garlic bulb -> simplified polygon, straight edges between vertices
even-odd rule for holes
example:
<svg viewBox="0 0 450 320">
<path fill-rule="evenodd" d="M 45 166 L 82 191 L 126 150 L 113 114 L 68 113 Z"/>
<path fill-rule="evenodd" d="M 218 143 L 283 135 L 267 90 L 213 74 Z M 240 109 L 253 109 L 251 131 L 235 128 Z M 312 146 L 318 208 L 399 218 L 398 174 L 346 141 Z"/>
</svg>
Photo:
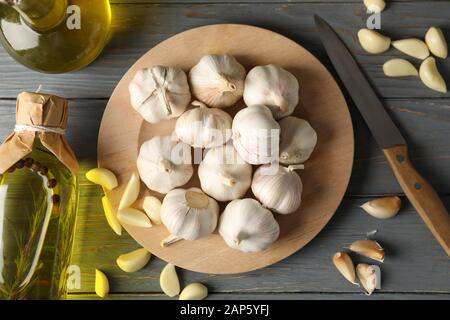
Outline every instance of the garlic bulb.
<svg viewBox="0 0 450 320">
<path fill-rule="evenodd" d="M 244 88 L 244 81 L 246 73 L 245 69 L 234 57 L 227 55 L 207 55 L 202 58 L 197 65 L 192 68 L 189 74 L 189 78 L 194 96 L 209 106 L 216 108 L 225 108 L 234 105 L 242 96 Z"/>
<path fill-rule="evenodd" d="M 176 189 L 169 192 L 164 199 L 161 208 L 161 220 L 172 235 L 163 241 L 161 245 L 165 246 L 182 239 L 189 240 L 195 240 L 212 233 L 216 229 L 219 212 L 219 207 L 217 202 L 205 194 L 198 188 L 192 188 L 188 189 Z"/>
<path fill-rule="evenodd" d="M 274 242 L 278 239 L 280 231 L 279 225 L 269 210 L 262 207 L 260 203 L 253 199 L 247 198 L 240 200 L 234 200 L 227 205 L 220 219 L 219 232 L 229 247 L 245 252 L 257 252 L 265 250 Z"/>
<path fill-rule="evenodd" d="M 194 147 L 209 148 L 219 146 L 227 142 L 231 137 L 231 130 L 232 119 L 230 115 L 222 110 L 215 108 L 208 108 L 205 104 L 195 101 L 191 104 L 198 107 L 185 112 L 181 117 L 179 117 L 176 123 L 175 132 L 180 140 Z"/>
<path fill-rule="evenodd" d="M 263 165 L 256 170 L 252 182 L 251 188 L 256 198 L 261 202 L 263 206 L 281 214 L 288 214 L 297 210 L 300 206 L 303 187 L 302 182 L 299 176 L 294 170 L 299 169 L 303 169 L 303 165 L 291 165 L 288 167 L 279 166 L 272 169 L 271 165 Z"/>
<path fill-rule="evenodd" d="M 286 117 L 279 122 L 281 128 L 280 147 L 280 163 L 285 164 L 295 164 L 302 163 L 309 159 L 317 143 L 317 135 L 315 131 L 307 121 L 296 117 Z"/>
<path fill-rule="evenodd" d="M 209 195 L 219 201 L 227 201 L 237 199 L 243 197 L 251 185 L 252 175 L 252 166 L 244 161 L 238 154 L 232 145 L 226 145 L 209 150 L 202 162 L 199 164 L 198 173 L 202 190 Z"/>
<path fill-rule="evenodd" d="M 232 126 L 233 136 L 233 144 L 239 154 L 247 163 L 254 164 L 261 164 L 268 163 L 277 159 L 279 146 L 280 126 L 274 119 L 269 108 L 263 105 L 255 105 L 250 107 L 244 108 L 235 115 Z"/>
<path fill-rule="evenodd" d="M 191 99 L 191 95 L 186 75 L 183 70 L 175 68 L 160 66 L 155 66 L 151 68 L 146 68 L 138 71 L 132 80 L 129 86 L 129 90 L 132 107 L 147 121 L 151 123 L 156 123 L 165 120 L 178 117 L 185 111 Z"/>
<path fill-rule="evenodd" d="M 256 66 L 248 73 L 245 81 L 244 100 L 247 106 L 260 105 L 265 105 L 271 109 L 275 119 L 279 119 L 292 114 L 299 101 L 299 83 L 295 76 L 286 70 L 276 65 Z"/>
<path fill-rule="evenodd" d="M 193 167 L 191 163 L 191 150 L 190 146 L 184 143 L 177 141 L 170 136 L 156 136 L 142 144 L 137 160 L 137 166 L 141 179 L 150 189 L 164 194 L 177 187 L 186 184 L 193 175 Z"/>
</svg>

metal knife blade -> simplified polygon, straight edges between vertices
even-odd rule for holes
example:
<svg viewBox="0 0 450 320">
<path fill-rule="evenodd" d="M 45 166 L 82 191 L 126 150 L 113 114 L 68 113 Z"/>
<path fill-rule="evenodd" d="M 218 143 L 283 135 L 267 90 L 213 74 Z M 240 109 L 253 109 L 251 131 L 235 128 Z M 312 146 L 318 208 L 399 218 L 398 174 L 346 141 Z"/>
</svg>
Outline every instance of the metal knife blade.
<svg viewBox="0 0 450 320">
<path fill-rule="evenodd" d="M 406 145 L 406 142 L 398 129 L 390 117 L 365 76 L 349 51 L 345 45 L 328 23 L 316 14 L 314 17 L 322 42 L 331 61 L 339 76 L 359 110 L 378 144 L 383 149 L 399 145 Z"/>
</svg>

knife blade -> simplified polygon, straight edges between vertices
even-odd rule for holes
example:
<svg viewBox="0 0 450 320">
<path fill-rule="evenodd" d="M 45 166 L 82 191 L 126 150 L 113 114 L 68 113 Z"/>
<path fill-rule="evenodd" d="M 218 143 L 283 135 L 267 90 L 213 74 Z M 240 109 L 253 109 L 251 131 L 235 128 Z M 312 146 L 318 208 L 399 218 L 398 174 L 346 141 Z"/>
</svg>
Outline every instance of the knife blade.
<svg viewBox="0 0 450 320">
<path fill-rule="evenodd" d="M 433 188 L 415 169 L 409 159 L 406 142 L 401 133 L 390 117 L 380 100 L 354 58 L 339 36 L 326 21 L 315 14 L 314 19 L 322 42 L 329 57 L 335 69 L 378 144 L 382 149 L 394 174 L 405 194 L 444 250 L 450 257 L 450 217 L 439 196 Z"/>
</svg>

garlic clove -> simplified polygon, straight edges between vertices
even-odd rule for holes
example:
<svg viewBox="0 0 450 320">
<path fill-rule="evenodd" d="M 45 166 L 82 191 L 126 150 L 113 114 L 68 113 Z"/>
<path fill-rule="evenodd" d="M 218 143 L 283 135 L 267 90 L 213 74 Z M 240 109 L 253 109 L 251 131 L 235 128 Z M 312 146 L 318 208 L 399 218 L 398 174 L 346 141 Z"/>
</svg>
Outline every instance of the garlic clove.
<svg viewBox="0 0 450 320">
<path fill-rule="evenodd" d="M 422 82 L 428 87 L 433 90 L 443 93 L 447 93 L 447 87 L 445 81 L 439 72 L 436 65 L 436 61 L 432 56 L 423 61 L 419 69 L 419 75 Z"/>
<path fill-rule="evenodd" d="M 224 108 L 232 106 L 242 97 L 244 89 L 244 81 L 246 73 L 245 68 L 233 57 L 229 55 L 206 55 L 190 70 L 189 78 L 193 94 L 202 102 L 214 108 Z"/>
<path fill-rule="evenodd" d="M 333 255 L 333 256 L 332 260 L 335 266 L 340 273 L 350 282 L 357 285 L 356 280 L 355 268 L 353 263 L 350 257 L 347 253 L 343 252 L 338 252 Z"/>
<path fill-rule="evenodd" d="M 439 28 L 434 27 L 430 27 L 427 32 L 425 36 L 425 41 L 431 53 L 438 57 L 443 59 L 447 58 L 448 52 L 448 46 L 444 35 L 441 29 Z"/>
<path fill-rule="evenodd" d="M 111 228 L 117 235 L 121 235 L 122 233 L 122 227 L 117 218 L 117 216 L 113 209 L 111 204 L 107 196 L 103 196 L 102 199 L 102 203 L 106 219 L 108 224 Z"/>
<path fill-rule="evenodd" d="M 185 111 L 191 99 L 191 95 L 186 75 L 183 70 L 176 68 L 160 66 L 154 66 L 150 68 L 141 69 L 136 73 L 129 86 L 130 99 L 132 107 L 148 122 L 154 123 L 178 117 Z"/>
<path fill-rule="evenodd" d="M 412 38 L 408 38 L 410 39 L 404 39 L 400 40 L 392 41 L 392 46 L 396 48 L 398 50 L 408 55 L 422 60 L 428 57 L 430 53 L 428 48 L 424 41 L 423 41 L 419 39 Z"/>
<path fill-rule="evenodd" d="M 384 0 L 364 0 L 364 4 L 368 10 L 375 13 L 379 13 L 383 11 L 386 5 L 386 4 Z"/>
<path fill-rule="evenodd" d="M 162 203 L 159 199 L 153 196 L 148 196 L 144 198 L 143 204 L 143 208 L 145 212 L 146 213 L 153 223 L 158 225 L 162 223 L 161 220 L 160 212 Z"/>
<path fill-rule="evenodd" d="M 137 174 L 133 173 L 125 189 L 120 201 L 118 209 L 121 210 L 131 206 L 137 199 L 139 195 L 140 189 L 140 180 Z"/>
<path fill-rule="evenodd" d="M 380 262 L 384 262 L 385 254 L 384 250 L 379 243 L 373 240 L 369 240 L 368 239 L 364 240 L 358 240 L 352 243 L 349 248 L 352 251 L 361 255 L 372 259 Z"/>
<path fill-rule="evenodd" d="M 358 31 L 358 38 L 361 45 L 364 50 L 370 53 L 375 54 L 383 53 L 389 49 L 391 43 L 391 39 L 371 29 L 363 28 Z"/>
<path fill-rule="evenodd" d="M 179 297 L 179 300 L 202 300 L 206 298 L 208 294 L 208 290 L 206 286 L 200 283 L 191 283 L 182 290 Z"/>
<path fill-rule="evenodd" d="M 219 233 L 229 247 L 245 252 L 258 252 L 263 251 L 270 247 L 279 237 L 280 229 L 279 225 L 270 211 L 262 206 L 256 199 L 246 198 L 231 201 L 226 207 L 220 218 Z"/>
<path fill-rule="evenodd" d="M 127 208 L 125 209 L 119 210 L 117 216 L 118 219 L 121 223 L 137 227 L 148 228 L 152 227 L 152 225 L 149 219 L 145 213 L 139 210 L 132 208 Z"/>
<path fill-rule="evenodd" d="M 393 77 L 416 76 L 420 75 L 419 74 L 416 68 L 408 61 L 404 59 L 391 59 L 389 60 L 383 64 L 383 71 L 386 76 Z"/>
<path fill-rule="evenodd" d="M 280 214 L 289 214 L 295 212 L 300 206 L 303 187 L 301 179 L 295 170 L 304 168 L 304 165 L 291 165 L 288 167 L 279 166 L 275 169 L 271 169 L 272 164 L 260 166 L 255 172 L 251 187 L 253 193 L 257 199 L 261 202 L 263 206 Z"/>
<path fill-rule="evenodd" d="M 271 111 L 275 119 L 279 119 L 287 116 L 293 113 L 299 101 L 299 84 L 297 79 L 293 74 L 279 66 L 275 65 L 255 66 L 248 74 L 245 80 L 245 86 L 243 98 L 247 106 L 260 105 L 266 105 Z"/>
<path fill-rule="evenodd" d="M 369 296 L 373 293 L 376 288 L 377 280 L 377 276 L 375 271 L 374 268 L 369 265 L 365 264 L 358 264 L 356 267 L 356 272 L 359 280 L 362 286 L 365 290 L 367 295 L 369 295 Z"/>
<path fill-rule="evenodd" d="M 167 296 L 172 297 L 177 296 L 180 292 L 180 285 L 177 273 L 174 265 L 169 263 L 165 266 L 160 275 L 160 286 L 162 290 Z"/>
<path fill-rule="evenodd" d="M 128 253 L 120 255 L 116 260 L 116 262 L 120 269 L 125 272 L 132 273 L 137 271 L 146 266 L 152 255 L 145 248 L 141 248 Z"/>
<path fill-rule="evenodd" d="M 89 181 L 102 186 L 103 187 L 108 190 L 112 190 L 118 186 L 118 182 L 116 177 L 114 173 L 111 171 L 105 168 L 95 168 L 90 170 L 86 173 L 86 177 Z"/>
<path fill-rule="evenodd" d="M 396 216 L 400 209 L 401 205 L 401 199 L 397 196 L 390 197 L 384 197 L 372 200 L 365 203 L 361 206 L 364 210 L 372 216 L 379 219 L 388 219 Z"/>
<path fill-rule="evenodd" d="M 281 130 L 280 141 L 280 157 L 279 161 L 283 164 L 295 164 L 302 163 L 309 159 L 317 143 L 318 137 L 315 131 L 307 121 L 296 117 L 289 116 L 289 117 L 284 118 L 279 122 Z"/>
<path fill-rule="evenodd" d="M 108 295 L 110 289 L 109 284 L 108 278 L 106 276 L 103 272 L 97 269 L 95 271 L 95 291 L 96 293 L 99 297 L 104 298 Z"/>
</svg>

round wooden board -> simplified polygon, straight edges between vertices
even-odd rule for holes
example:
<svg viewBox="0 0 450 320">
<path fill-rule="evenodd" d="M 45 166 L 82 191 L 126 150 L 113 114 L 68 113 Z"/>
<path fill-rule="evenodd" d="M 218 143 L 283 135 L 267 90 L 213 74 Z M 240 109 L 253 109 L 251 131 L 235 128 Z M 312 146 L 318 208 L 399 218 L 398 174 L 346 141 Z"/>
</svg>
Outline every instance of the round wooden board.
<svg viewBox="0 0 450 320">
<path fill-rule="evenodd" d="M 352 123 L 345 100 L 335 81 L 323 65 L 303 47 L 281 35 L 264 29 L 245 25 L 223 24 L 197 28 L 176 35 L 154 47 L 133 65 L 119 83 L 112 95 L 104 114 L 99 134 L 98 151 L 99 166 L 109 168 L 117 174 L 120 186 L 107 194 L 116 209 L 123 190 L 133 171 L 136 171 L 136 161 L 140 144 L 154 136 L 170 134 L 176 121 L 168 121 L 153 125 L 145 122 L 132 108 L 129 102 L 128 84 L 138 69 L 155 65 L 177 66 L 187 72 L 205 54 L 229 54 L 235 56 L 249 70 L 256 65 L 278 64 L 290 71 L 299 79 L 301 102 L 294 115 L 307 119 L 318 133 L 318 144 L 311 158 L 306 162 L 306 169 L 300 172 L 304 184 L 303 199 L 300 210 L 289 215 L 276 215 L 282 231 L 280 237 L 267 251 L 259 253 L 245 253 L 229 248 L 217 232 L 211 235 L 195 241 L 182 241 L 165 248 L 160 246 L 161 240 L 170 234 L 162 225 L 146 229 L 129 226 L 123 226 L 134 239 L 153 254 L 184 269 L 211 274 L 229 274 L 245 272 L 265 267 L 281 260 L 296 252 L 314 238 L 332 217 L 343 197 L 347 187 L 352 168 L 354 148 Z M 135 206 L 140 209 L 143 196 L 152 193 L 162 199 L 163 195 L 151 192 L 142 184 L 140 199 Z M 196 172 L 190 182 L 185 187 L 200 186 Z M 244 106 L 242 102 L 228 112 L 233 113 Z"/>
</svg>

